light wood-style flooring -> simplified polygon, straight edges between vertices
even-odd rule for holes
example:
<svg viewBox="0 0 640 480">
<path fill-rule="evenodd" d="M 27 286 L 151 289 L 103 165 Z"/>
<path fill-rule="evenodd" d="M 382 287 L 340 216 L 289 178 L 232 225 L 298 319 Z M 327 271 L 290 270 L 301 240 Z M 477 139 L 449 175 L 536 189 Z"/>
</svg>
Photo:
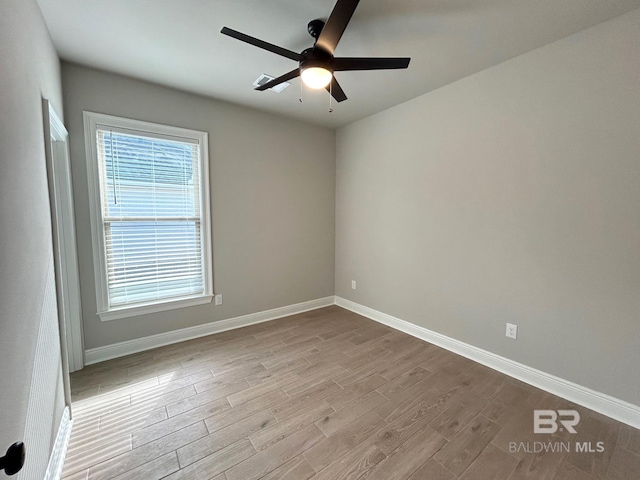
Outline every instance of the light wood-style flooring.
<svg viewBox="0 0 640 480">
<path fill-rule="evenodd" d="M 439 480 L 562 479 L 640 479 L 640 431 L 518 381 L 469 360 L 334 306 L 265 323 L 173 345 L 90 366 L 72 375 L 74 425 L 63 476 L 69 480 L 103 479 L 294 480 L 381 479 Z M 565 431 L 550 435 L 533 434 L 533 409 L 577 409 L 582 417 L 574 435 Z M 605 443 L 603 453 L 550 452 L 544 453 L 510 452 L 511 441 L 535 449 L 535 443 L 590 442 L 594 450 L 599 440 Z"/>
</svg>

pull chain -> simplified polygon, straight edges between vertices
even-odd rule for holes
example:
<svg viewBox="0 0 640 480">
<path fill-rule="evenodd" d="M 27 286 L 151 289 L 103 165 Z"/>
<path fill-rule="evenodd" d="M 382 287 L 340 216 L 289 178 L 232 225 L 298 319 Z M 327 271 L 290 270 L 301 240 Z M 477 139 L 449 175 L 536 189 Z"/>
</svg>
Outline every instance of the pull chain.
<svg viewBox="0 0 640 480">
<path fill-rule="evenodd" d="M 300 81 L 300 93 L 299 102 L 302 103 L 303 103 L 303 97 L 302 99 L 303 93 L 303 83 L 301 79 Z"/>
<path fill-rule="evenodd" d="M 332 90 L 333 78 L 329 85 L 329 94 L 330 92 L 329 101 L 329 108 L 328 112 L 331 113 L 333 112 L 332 103 Z"/>
</svg>

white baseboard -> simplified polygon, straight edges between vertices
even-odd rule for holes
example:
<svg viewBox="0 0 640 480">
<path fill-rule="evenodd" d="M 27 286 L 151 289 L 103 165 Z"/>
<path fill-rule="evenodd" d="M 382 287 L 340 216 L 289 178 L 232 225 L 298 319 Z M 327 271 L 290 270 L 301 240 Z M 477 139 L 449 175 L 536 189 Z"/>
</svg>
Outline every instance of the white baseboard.
<svg viewBox="0 0 640 480">
<path fill-rule="evenodd" d="M 640 407 L 608 395 L 574 383 L 465 343 L 359 304 L 343 298 L 336 296 L 335 301 L 336 305 L 403 332 L 453 352 L 536 387 L 583 406 L 636 428 L 640 428 Z"/>
<path fill-rule="evenodd" d="M 334 304 L 334 296 L 323 298 L 246 315 L 177 330 L 96 348 L 85 350 L 85 366 L 147 350 L 196 338 L 273 320 L 284 317 L 332 305 Z"/>
<path fill-rule="evenodd" d="M 56 438 L 45 475 L 44 480 L 57 480 L 61 479 L 65 459 L 71 434 L 73 421 L 70 417 L 70 410 L 68 406 L 66 406 L 61 420 Z"/>
</svg>

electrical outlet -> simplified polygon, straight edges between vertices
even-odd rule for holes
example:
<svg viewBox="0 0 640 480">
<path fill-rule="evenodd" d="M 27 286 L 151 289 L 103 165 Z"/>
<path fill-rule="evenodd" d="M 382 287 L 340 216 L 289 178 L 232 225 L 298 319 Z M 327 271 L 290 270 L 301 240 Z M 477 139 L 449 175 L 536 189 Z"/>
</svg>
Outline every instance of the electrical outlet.
<svg viewBox="0 0 640 480">
<path fill-rule="evenodd" d="M 517 325 L 506 323 L 506 336 L 510 338 L 516 339 L 517 337 Z"/>
<path fill-rule="evenodd" d="M 357 281 L 353 280 L 351 282 L 351 288 L 354 290 L 356 290 L 356 282 Z"/>
<path fill-rule="evenodd" d="M 221 305 L 222 305 L 223 301 L 223 297 L 222 294 L 217 294 L 216 296 L 215 294 L 214 301 L 216 306 Z"/>
</svg>

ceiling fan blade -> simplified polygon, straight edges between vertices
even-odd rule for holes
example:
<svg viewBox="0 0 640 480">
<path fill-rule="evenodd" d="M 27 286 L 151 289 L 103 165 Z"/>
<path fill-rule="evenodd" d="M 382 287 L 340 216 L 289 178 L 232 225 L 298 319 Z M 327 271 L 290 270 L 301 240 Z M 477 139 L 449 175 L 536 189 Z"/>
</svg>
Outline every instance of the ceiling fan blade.
<svg viewBox="0 0 640 480">
<path fill-rule="evenodd" d="M 223 26 L 221 33 L 236 39 L 260 48 L 296 61 L 300 61 L 304 59 L 302 55 L 284 48 L 272 44 L 250 36 L 229 28 Z"/>
<path fill-rule="evenodd" d="M 316 46 L 324 50 L 328 53 L 332 55 L 346 28 L 360 0 L 338 0 L 333 9 L 316 42 Z"/>
<path fill-rule="evenodd" d="M 335 78 L 333 76 L 331 83 L 325 89 L 330 92 L 334 99 L 339 103 L 347 99 L 347 97 L 343 90 Z"/>
<path fill-rule="evenodd" d="M 293 70 L 258 87 L 254 90 L 261 91 L 267 90 L 275 86 L 292 79 L 299 76 L 300 72 L 299 67 Z"/>
<path fill-rule="evenodd" d="M 386 58 L 382 57 L 376 58 L 352 57 L 343 57 L 341 58 L 333 58 L 331 64 L 334 70 L 334 71 L 365 70 L 394 69 L 403 69 L 407 68 L 411 59 L 409 58 Z"/>
</svg>

